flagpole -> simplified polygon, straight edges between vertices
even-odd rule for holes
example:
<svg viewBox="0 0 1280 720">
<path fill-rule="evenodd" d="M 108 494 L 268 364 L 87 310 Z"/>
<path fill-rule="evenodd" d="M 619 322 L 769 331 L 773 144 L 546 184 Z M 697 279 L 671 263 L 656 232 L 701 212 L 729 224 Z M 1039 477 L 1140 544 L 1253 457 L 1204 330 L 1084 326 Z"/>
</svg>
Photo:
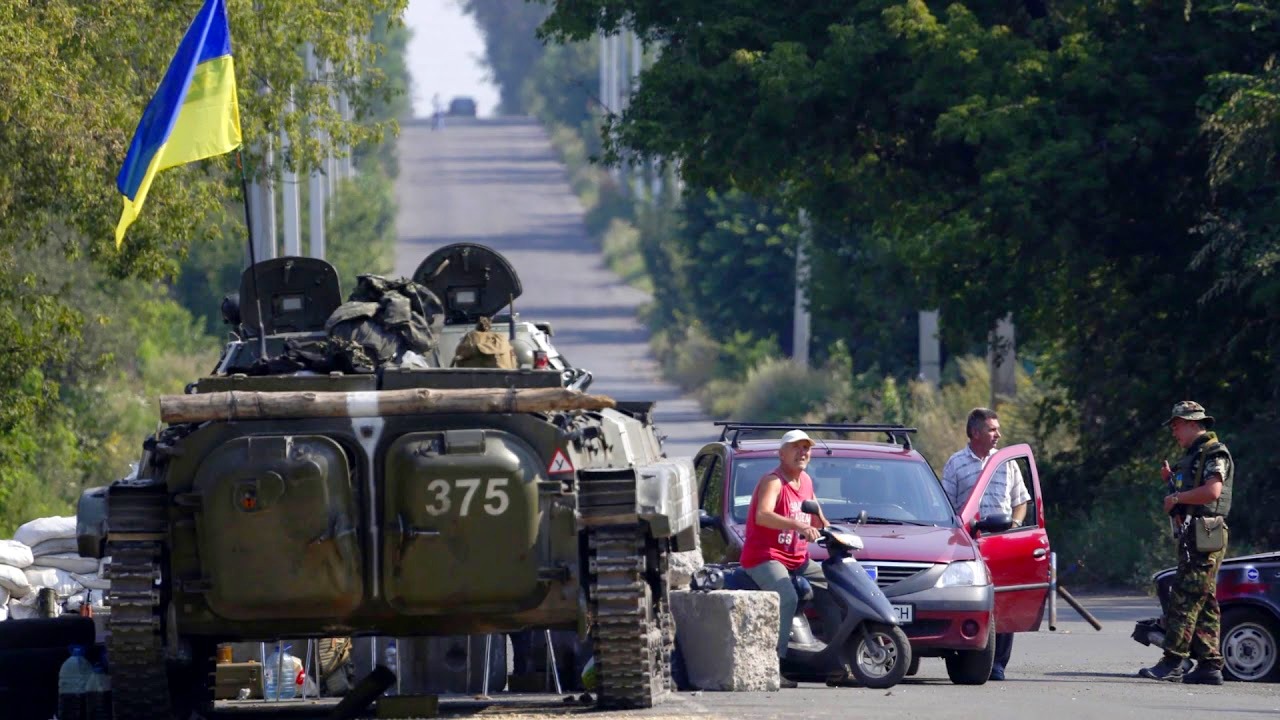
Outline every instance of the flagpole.
<svg viewBox="0 0 1280 720">
<path fill-rule="evenodd" d="M 245 170 L 240 149 L 236 148 L 236 164 L 240 172 L 244 211 L 247 230 L 251 279 L 258 322 L 259 342 L 259 359 L 265 363 L 267 356 L 267 349 L 258 283 L 257 263 L 249 196 L 247 176 Z"/>
</svg>

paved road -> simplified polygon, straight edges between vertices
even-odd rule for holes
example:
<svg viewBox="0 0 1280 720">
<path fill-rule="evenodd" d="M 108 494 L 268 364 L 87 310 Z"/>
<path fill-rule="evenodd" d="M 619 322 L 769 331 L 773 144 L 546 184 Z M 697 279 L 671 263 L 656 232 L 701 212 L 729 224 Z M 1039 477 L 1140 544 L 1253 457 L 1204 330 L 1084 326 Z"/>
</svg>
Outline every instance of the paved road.
<svg viewBox="0 0 1280 720">
<path fill-rule="evenodd" d="M 658 416 L 673 454 L 690 454 L 714 433 L 693 402 L 660 378 L 648 351 L 646 332 L 634 316 L 645 294 L 621 284 L 584 233 L 579 207 L 541 129 L 529 121 L 501 121 L 451 126 L 441 133 L 417 124 L 405 127 L 400 141 L 402 172 L 398 192 L 401 209 L 396 271 L 406 275 L 432 250 L 452 241 L 480 242 L 504 252 L 521 274 L 526 293 L 517 303 L 523 317 L 551 321 L 556 329 L 555 344 L 575 363 L 595 371 L 594 389 L 624 399 L 659 400 Z M 1159 654 L 1128 639 L 1134 621 L 1157 614 L 1155 602 L 1144 597 L 1082 597 L 1105 626 L 1097 633 L 1064 607 L 1058 632 L 1018 635 L 1007 682 L 962 688 L 948 683 L 941 659 L 925 659 L 919 675 L 887 692 L 808 685 L 779 693 L 684 693 L 653 711 L 618 715 L 650 717 L 692 716 L 738 718 L 877 716 L 885 718 L 1008 718 L 1012 720 L 1079 720 L 1087 718 L 1280 717 L 1280 685 L 1231 683 L 1219 688 L 1183 687 L 1135 678 L 1137 668 L 1153 663 Z M 445 713 L 559 716 L 577 713 L 561 703 L 510 697 L 495 706 L 452 698 L 444 703 Z"/>
<path fill-rule="evenodd" d="M 531 120 L 498 120 L 452 125 L 438 133 L 426 125 L 406 125 L 399 140 L 401 172 L 397 190 L 400 209 L 395 272 L 407 276 L 433 250 L 453 242 L 477 242 L 497 249 L 511 261 L 521 277 L 525 294 L 515 302 L 522 318 L 551 322 L 555 330 L 554 344 L 574 365 L 590 369 L 596 378 L 590 390 L 625 400 L 657 400 L 657 419 L 670 455 L 691 455 L 714 434 L 695 401 L 660 379 L 658 368 L 648 349 L 648 333 L 635 314 L 649 296 L 622 283 L 604 264 L 600 252 L 584 231 L 582 206 L 570 190 L 562 164 L 556 158 L 541 127 Z"/>
</svg>

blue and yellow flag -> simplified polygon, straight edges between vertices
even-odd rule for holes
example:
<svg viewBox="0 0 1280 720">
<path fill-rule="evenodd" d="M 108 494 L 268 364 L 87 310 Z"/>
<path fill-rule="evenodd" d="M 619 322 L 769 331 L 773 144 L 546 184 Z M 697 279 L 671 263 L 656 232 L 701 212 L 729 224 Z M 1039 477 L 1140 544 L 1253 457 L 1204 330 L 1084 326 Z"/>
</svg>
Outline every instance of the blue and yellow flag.
<svg viewBox="0 0 1280 720">
<path fill-rule="evenodd" d="M 229 28 L 224 0 L 206 0 L 184 37 L 160 85 L 141 118 L 117 180 L 118 189 L 124 197 L 124 209 L 116 230 L 116 243 L 119 248 L 126 231 L 140 212 L 156 173 L 165 169 L 228 152 L 241 145 L 241 133 Z"/>
</svg>

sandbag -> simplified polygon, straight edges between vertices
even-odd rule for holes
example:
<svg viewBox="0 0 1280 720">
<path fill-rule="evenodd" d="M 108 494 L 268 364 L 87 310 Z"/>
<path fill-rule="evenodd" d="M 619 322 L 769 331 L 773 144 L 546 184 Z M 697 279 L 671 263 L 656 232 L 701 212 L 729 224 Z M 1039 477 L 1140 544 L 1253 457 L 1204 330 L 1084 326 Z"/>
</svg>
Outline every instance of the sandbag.
<svg viewBox="0 0 1280 720">
<path fill-rule="evenodd" d="M 25 544 L 14 540 L 0 540 L 0 564 L 8 565 L 19 569 L 23 569 L 33 564 L 33 554 L 31 548 Z"/>
<path fill-rule="evenodd" d="M 0 604 L 0 622 L 6 621 L 9 616 L 8 606 L 6 602 L 6 604 Z"/>
<path fill-rule="evenodd" d="M 87 592 L 81 592 L 68 597 L 63 602 L 63 606 L 66 612 L 78 613 L 82 606 L 87 601 Z"/>
<path fill-rule="evenodd" d="M 110 580 L 95 573 L 88 574 L 72 573 L 72 576 L 78 583 L 86 588 L 94 590 L 106 590 L 110 589 L 111 584 Z"/>
<path fill-rule="evenodd" d="M 0 564 L 0 587 L 8 591 L 12 598 L 22 598 L 31 593 L 32 587 L 28 578 L 23 570 L 12 566 Z"/>
<path fill-rule="evenodd" d="M 40 556 L 37 559 L 40 566 L 64 570 L 71 573 L 87 574 L 98 572 L 99 562 L 97 558 L 84 558 L 75 553 L 60 553 L 52 555 Z"/>
<path fill-rule="evenodd" d="M 82 587 L 69 572 L 55 568 L 48 568 L 35 565 L 23 571 L 32 588 L 46 587 L 52 588 L 60 598 L 68 597 L 81 591 Z"/>
<path fill-rule="evenodd" d="M 72 516 L 57 516 L 36 519 L 28 522 L 19 527 L 13 539 L 23 543 L 33 548 L 42 542 L 53 539 L 64 538 L 70 538 L 74 540 L 76 536 L 76 518 Z"/>
<path fill-rule="evenodd" d="M 15 620 L 26 620 L 41 617 L 37 604 L 38 602 L 38 593 L 32 593 L 23 598 L 11 600 L 8 606 L 10 619 Z M 60 614 L 61 608 L 60 606 L 55 605 L 55 612 Z"/>
<path fill-rule="evenodd" d="M 6 606 L 11 598 L 10 594 L 8 590 L 0 586 L 0 606 Z"/>
<path fill-rule="evenodd" d="M 32 553 L 37 563 L 39 558 L 50 555 L 69 553 L 78 553 L 78 542 L 76 538 L 53 538 L 40 543 L 32 548 Z"/>
</svg>

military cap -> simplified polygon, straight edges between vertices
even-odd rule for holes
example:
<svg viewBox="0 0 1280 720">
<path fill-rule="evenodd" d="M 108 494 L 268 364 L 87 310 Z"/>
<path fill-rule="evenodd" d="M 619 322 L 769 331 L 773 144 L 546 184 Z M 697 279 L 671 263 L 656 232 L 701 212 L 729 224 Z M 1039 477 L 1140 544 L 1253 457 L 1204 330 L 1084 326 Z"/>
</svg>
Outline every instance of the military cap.
<svg viewBox="0 0 1280 720">
<path fill-rule="evenodd" d="M 1207 414 L 1203 406 L 1196 402 L 1188 400 L 1178 402 L 1174 405 L 1171 413 L 1171 417 L 1164 423 L 1167 425 L 1177 418 L 1180 418 L 1191 421 L 1197 421 L 1201 423 L 1206 427 L 1210 426 L 1214 423 L 1214 418 Z"/>
</svg>

